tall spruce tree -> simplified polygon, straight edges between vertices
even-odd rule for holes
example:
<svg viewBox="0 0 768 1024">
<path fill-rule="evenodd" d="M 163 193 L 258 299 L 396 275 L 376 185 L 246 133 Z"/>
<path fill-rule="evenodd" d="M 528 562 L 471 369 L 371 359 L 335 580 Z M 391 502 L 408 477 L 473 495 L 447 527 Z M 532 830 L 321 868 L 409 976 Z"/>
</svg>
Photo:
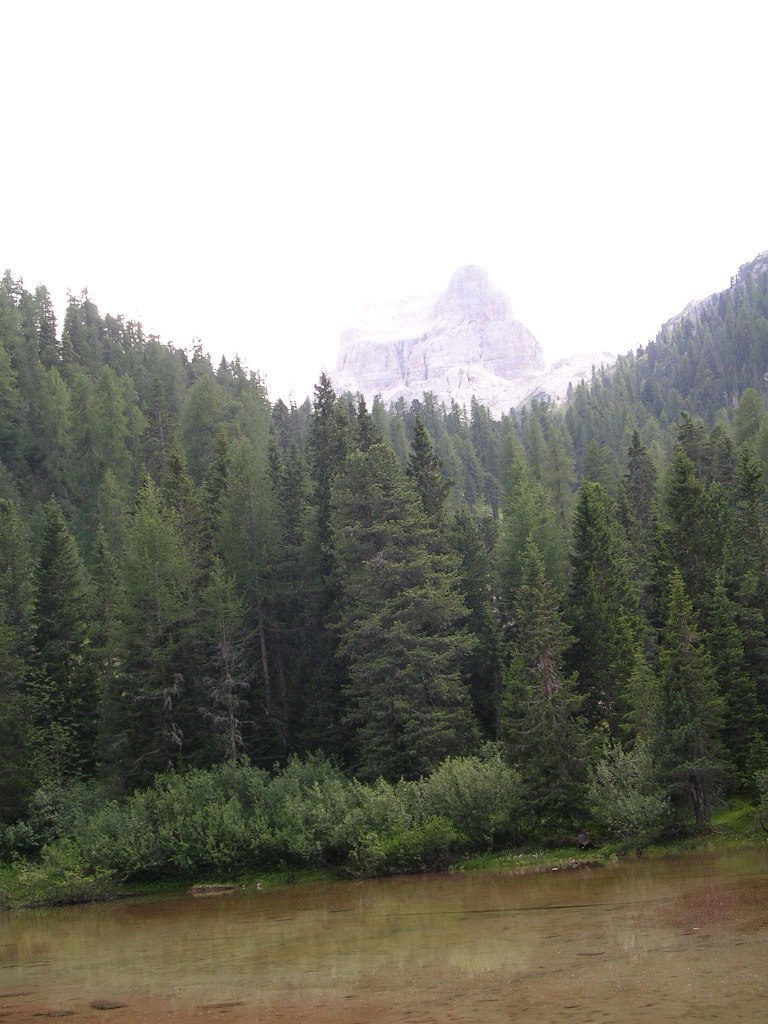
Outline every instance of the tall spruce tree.
<svg viewBox="0 0 768 1024">
<path fill-rule="evenodd" d="M 512 758 L 519 767 L 527 786 L 527 796 L 535 827 L 546 833 L 572 826 L 582 820 L 587 767 L 589 758 L 589 741 L 586 725 L 580 713 L 583 698 L 577 693 L 575 677 L 565 672 L 565 656 L 571 641 L 570 633 L 560 613 L 555 592 L 547 579 L 544 564 L 533 539 L 527 542 L 523 560 L 523 577 L 515 599 L 511 656 L 504 687 L 502 731 Z"/>
<path fill-rule="evenodd" d="M 269 760 L 286 753 L 285 726 L 287 714 L 278 680 L 279 651 L 281 640 L 277 596 L 277 582 L 280 554 L 280 538 L 277 510 L 270 474 L 267 439 L 259 447 L 246 437 L 239 437 L 231 444 L 225 492 L 222 498 L 220 522 L 220 547 L 223 564 L 245 604 L 246 623 L 250 640 L 248 657 L 256 675 L 250 691 L 251 706 L 248 719 L 251 724 L 245 732 L 246 747 L 252 756 Z"/>
<path fill-rule="evenodd" d="M 406 472 L 409 478 L 413 483 L 421 501 L 424 513 L 431 524 L 438 529 L 443 526 L 445 517 L 445 504 L 453 482 L 445 477 L 442 472 L 442 462 L 436 455 L 430 438 L 420 417 L 415 417 L 413 439 Z"/>
<path fill-rule="evenodd" d="M 585 482 L 580 489 L 574 521 L 572 564 L 569 606 L 569 617 L 575 640 L 569 661 L 571 669 L 578 673 L 580 688 L 585 697 L 585 713 L 592 725 L 606 728 L 611 736 L 617 737 L 631 727 L 633 706 L 628 684 L 635 670 L 643 632 L 636 591 L 631 579 L 625 543 L 612 500 L 600 484 Z"/>
<path fill-rule="evenodd" d="M 69 530 L 58 502 L 52 498 L 46 506 L 36 584 L 34 644 L 36 667 L 31 688 L 34 726 L 40 777 L 46 780 L 64 782 L 91 774 L 95 768 L 97 733 L 94 712 L 97 706 L 95 666 L 91 653 L 90 619 L 91 599 L 90 585 L 76 543 Z"/>
<path fill-rule="evenodd" d="M 568 557 L 566 534 L 561 521 L 557 516 L 548 493 L 540 483 L 532 477 L 526 466 L 521 464 L 517 470 L 510 494 L 504 501 L 497 555 L 500 594 L 505 610 L 511 612 L 517 589 L 522 581 L 524 553 L 529 540 L 533 538 L 544 562 L 548 578 L 558 587 L 564 586 L 567 575 Z"/>
<path fill-rule="evenodd" d="M 638 588 L 641 608 L 649 622 L 656 628 L 662 627 L 657 615 L 663 589 L 668 579 L 660 511 L 657 495 L 657 472 L 648 452 L 641 440 L 639 432 L 634 429 L 628 451 L 625 475 L 619 493 L 618 514 L 625 533 L 633 577 Z"/>
<path fill-rule="evenodd" d="M 248 663 L 244 603 L 236 594 L 234 583 L 226 574 L 220 560 L 216 557 L 212 564 L 208 582 L 202 598 L 203 640 L 205 648 L 204 702 L 201 712 L 213 727 L 219 759 L 234 760 L 244 752 L 243 718 L 248 712 L 248 697 L 252 676 Z"/>
<path fill-rule="evenodd" d="M 329 628 L 340 596 L 339 585 L 333 570 L 334 563 L 331 518 L 331 495 L 335 480 L 341 471 L 352 445 L 352 432 L 347 410 L 337 397 L 328 377 L 323 373 L 314 390 L 314 402 L 307 442 L 307 461 L 311 500 L 307 526 L 305 581 L 307 598 L 306 633 L 308 660 L 299 743 L 305 749 L 322 749 L 326 754 L 344 757 L 349 748 L 349 734 L 343 723 L 346 701 L 343 693 L 344 667 L 336 660 L 336 639 Z"/>
<path fill-rule="evenodd" d="M 332 533 L 336 575 L 342 596 L 338 622 L 339 650 L 349 668 L 347 724 L 353 729 L 357 771 L 363 777 L 416 778 L 448 756 L 466 753 L 477 740 L 467 689 L 460 676 L 461 663 L 474 640 L 462 625 L 467 613 L 459 595 L 454 557 L 440 551 L 436 534 L 427 521 L 416 494 L 402 474 L 391 447 L 380 442 L 365 452 L 352 452 L 336 482 L 332 501 Z"/>
<path fill-rule="evenodd" d="M 33 783 L 30 708 L 26 687 L 29 679 L 32 629 L 33 593 L 31 581 L 31 566 L 26 534 L 16 507 L 6 499 L 0 499 L 0 709 L 0 822 L 12 821 L 24 813 Z"/>
<path fill-rule="evenodd" d="M 185 546 L 180 525 L 174 512 L 165 505 L 153 481 L 147 476 L 142 486 L 126 540 L 123 564 L 124 591 L 119 612 L 119 644 L 121 679 L 119 714 L 121 729 L 113 736 L 110 748 L 111 772 L 126 789 L 149 783 L 156 772 L 184 764 L 194 749 L 194 731 L 200 699 L 197 690 L 197 642 L 192 587 L 194 575 L 193 558 Z"/>
<path fill-rule="evenodd" d="M 726 757 L 735 771 L 734 788 L 743 788 L 751 783 L 747 776 L 750 747 L 755 730 L 759 728 L 762 718 L 758 706 L 755 684 L 747 670 L 742 636 L 737 623 L 737 608 L 728 593 L 724 571 L 716 576 L 711 604 L 708 610 L 708 626 L 706 641 L 713 669 L 723 701 L 722 734 Z"/>
<path fill-rule="evenodd" d="M 497 741 L 500 736 L 500 710 L 501 670 L 503 661 L 501 619 L 491 554 L 496 538 L 496 524 L 491 518 L 476 518 L 468 510 L 458 509 L 448 523 L 447 534 L 448 549 L 454 551 L 457 562 L 460 594 L 469 612 L 467 626 L 478 642 L 469 654 L 465 665 L 474 711 L 484 736 Z"/>
<path fill-rule="evenodd" d="M 696 463 L 687 455 L 683 445 L 677 444 L 667 469 L 665 484 L 665 501 L 669 524 L 667 540 L 673 564 L 679 568 L 685 582 L 686 590 L 699 608 L 707 603 L 711 578 L 716 567 L 712 565 L 713 539 L 710 532 L 708 487 L 705 479 L 697 473 Z M 707 465 L 705 456 L 699 452 L 699 464 Z"/>
<path fill-rule="evenodd" d="M 698 829 L 709 824 L 714 800 L 724 778 L 720 737 L 722 730 L 723 706 L 710 657 L 696 623 L 693 607 L 687 595 L 682 575 L 675 569 L 669 583 L 667 624 L 662 637 L 660 652 L 660 674 L 652 744 L 662 780 L 679 814 L 691 810 Z"/>
</svg>

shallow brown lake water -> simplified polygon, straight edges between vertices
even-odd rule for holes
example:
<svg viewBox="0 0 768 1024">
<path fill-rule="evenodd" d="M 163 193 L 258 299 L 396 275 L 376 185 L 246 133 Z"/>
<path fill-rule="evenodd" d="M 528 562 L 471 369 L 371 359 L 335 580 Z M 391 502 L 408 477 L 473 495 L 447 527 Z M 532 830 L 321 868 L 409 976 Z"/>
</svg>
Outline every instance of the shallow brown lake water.
<svg viewBox="0 0 768 1024">
<path fill-rule="evenodd" d="M 247 890 L 218 897 L 145 898 L 107 904 L 0 915 L 0 1023 L 60 1019 L 117 1024 L 206 1021 L 365 1024 L 445 1022 L 607 1022 L 718 1021 L 730 1023 L 768 1021 L 768 852 L 766 848 L 527 876 L 458 874 L 295 887 L 274 891 Z"/>
</svg>

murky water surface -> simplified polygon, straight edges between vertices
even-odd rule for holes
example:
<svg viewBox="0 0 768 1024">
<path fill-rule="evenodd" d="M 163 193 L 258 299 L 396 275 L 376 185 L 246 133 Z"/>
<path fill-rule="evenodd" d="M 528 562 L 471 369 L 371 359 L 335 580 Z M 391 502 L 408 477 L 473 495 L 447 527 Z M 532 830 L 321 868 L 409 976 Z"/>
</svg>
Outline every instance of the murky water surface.
<svg viewBox="0 0 768 1024">
<path fill-rule="evenodd" d="M 444 1022 L 647 1022 L 678 1021 L 765 1022 L 768 1018 L 768 853 L 763 849 L 519 877 L 511 875 L 446 875 L 293 888 L 274 892 L 253 889 L 217 897 L 148 898 L 100 905 L 0 915 L 0 1021 L 17 1022 L 60 1018 L 116 1024 L 205 1021 L 364 1024 Z"/>
</svg>

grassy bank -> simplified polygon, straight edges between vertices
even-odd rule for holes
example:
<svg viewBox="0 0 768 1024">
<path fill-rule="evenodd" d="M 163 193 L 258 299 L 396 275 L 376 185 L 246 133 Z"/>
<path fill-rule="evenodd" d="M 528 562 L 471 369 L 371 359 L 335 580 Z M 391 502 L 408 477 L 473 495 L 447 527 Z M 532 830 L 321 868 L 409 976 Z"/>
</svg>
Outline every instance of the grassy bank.
<svg viewBox="0 0 768 1024">
<path fill-rule="evenodd" d="M 605 843 L 583 851 L 579 846 L 550 848 L 528 848 L 486 853 L 463 859 L 457 867 L 463 871 L 477 871 L 522 874 L 562 870 L 612 863 L 619 859 L 643 858 L 649 859 L 680 855 L 699 849 L 721 849 L 751 846 L 768 840 L 768 836 L 756 824 L 756 805 L 742 798 L 735 798 L 714 815 L 710 829 L 704 833 L 683 835 L 647 845 L 639 850 L 625 844 Z"/>
</svg>

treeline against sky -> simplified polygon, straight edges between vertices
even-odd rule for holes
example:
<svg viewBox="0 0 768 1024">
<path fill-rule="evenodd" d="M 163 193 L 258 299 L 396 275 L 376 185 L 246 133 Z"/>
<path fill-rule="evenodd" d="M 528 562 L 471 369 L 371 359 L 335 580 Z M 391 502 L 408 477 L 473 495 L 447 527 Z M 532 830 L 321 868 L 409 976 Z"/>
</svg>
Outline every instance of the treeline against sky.
<svg viewBox="0 0 768 1024">
<path fill-rule="evenodd" d="M 591 820 L 630 834 L 668 822 L 706 824 L 718 793 L 752 791 L 755 771 L 768 767 L 768 542 L 766 535 L 768 277 L 757 260 L 723 293 L 663 330 L 655 342 L 572 388 L 564 409 L 542 400 L 496 421 L 479 402 L 446 408 L 430 398 L 389 408 L 335 392 L 325 376 L 302 406 L 271 403 L 264 382 L 236 360 L 213 367 L 199 344 L 189 354 L 144 334 L 140 324 L 101 314 L 87 295 L 71 298 L 60 331 L 45 287 L 29 292 L 6 272 L 0 295 L 0 823 L 32 815 L 44 792 L 95 781 L 109 794 L 127 797 L 164 772 L 209 769 L 244 758 L 262 769 L 321 752 L 361 782 L 417 780 L 451 759 L 493 749 L 522 779 L 522 815 L 531 834 L 557 835 Z M 620 794 L 630 800 L 623 825 L 614 811 Z"/>
</svg>

